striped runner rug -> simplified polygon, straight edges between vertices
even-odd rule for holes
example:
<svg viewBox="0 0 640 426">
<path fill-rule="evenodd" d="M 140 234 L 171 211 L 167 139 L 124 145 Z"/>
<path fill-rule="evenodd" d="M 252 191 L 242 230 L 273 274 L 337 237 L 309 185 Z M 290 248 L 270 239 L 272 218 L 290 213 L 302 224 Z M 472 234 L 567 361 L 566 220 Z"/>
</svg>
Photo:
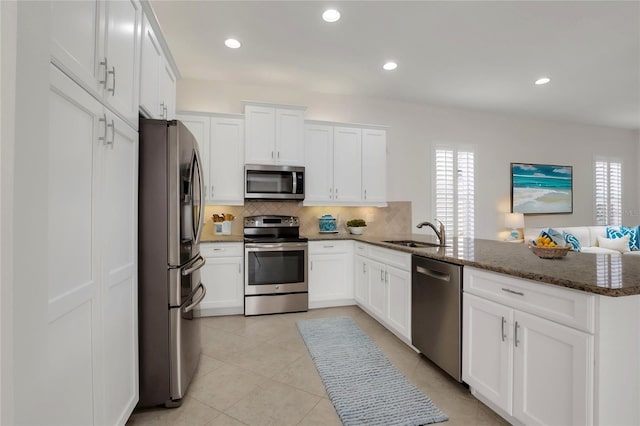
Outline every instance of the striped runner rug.
<svg viewBox="0 0 640 426">
<path fill-rule="evenodd" d="M 448 417 L 425 395 L 405 378 L 401 372 L 394 367 L 381 351 L 350 317 L 338 317 L 298 321 L 297 325 L 326 388 L 328 394 L 343 424 L 347 426 L 364 425 L 391 425 L 416 426 L 446 421 Z"/>
</svg>

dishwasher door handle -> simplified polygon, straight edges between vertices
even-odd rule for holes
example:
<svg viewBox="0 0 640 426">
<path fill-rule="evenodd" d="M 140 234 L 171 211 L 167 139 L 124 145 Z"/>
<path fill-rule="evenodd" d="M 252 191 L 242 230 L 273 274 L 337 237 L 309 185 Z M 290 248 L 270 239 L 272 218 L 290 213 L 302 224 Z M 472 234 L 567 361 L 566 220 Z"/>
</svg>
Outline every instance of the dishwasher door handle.
<svg viewBox="0 0 640 426">
<path fill-rule="evenodd" d="M 416 272 L 425 275 L 442 281 L 449 282 L 451 281 L 451 276 L 448 274 L 439 272 L 424 268 L 424 267 L 420 266 L 416 266 Z"/>
</svg>

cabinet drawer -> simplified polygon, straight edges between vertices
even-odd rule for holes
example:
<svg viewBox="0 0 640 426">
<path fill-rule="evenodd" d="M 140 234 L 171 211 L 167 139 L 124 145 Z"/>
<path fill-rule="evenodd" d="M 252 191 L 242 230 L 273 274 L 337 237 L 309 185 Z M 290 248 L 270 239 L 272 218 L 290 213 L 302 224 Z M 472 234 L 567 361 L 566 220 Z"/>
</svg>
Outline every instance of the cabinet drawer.
<svg viewBox="0 0 640 426">
<path fill-rule="evenodd" d="M 375 246 L 370 246 L 369 249 L 368 257 L 382 262 L 387 265 L 396 267 L 407 271 L 411 271 L 411 254 L 395 250 L 383 248 Z"/>
<path fill-rule="evenodd" d="M 554 321 L 592 333 L 594 332 L 595 299 L 594 295 L 550 285 L 477 269 L 470 267 L 465 267 L 463 285 L 465 291 Z"/>
<path fill-rule="evenodd" d="M 369 250 L 370 245 L 363 243 L 359 242 L 355 242 L 355 254 L 367 257 L 369 256 Z"/>
<path fill-rule="evenodd" d="M 348 240 L 326 240 L 324 241 L 313 241 L 309 242 L 309 254 L 336 253 L 348 253 L 352 251 L 352 242 Z"/>
<path fill-rule="evenodd" d="M 201 247 L 201 255 L 205 257 L 220 257 L 243 256 L 244 254 L 244 247 L 243 243 L 202 243 L 200 247 Z"/>
</svg>

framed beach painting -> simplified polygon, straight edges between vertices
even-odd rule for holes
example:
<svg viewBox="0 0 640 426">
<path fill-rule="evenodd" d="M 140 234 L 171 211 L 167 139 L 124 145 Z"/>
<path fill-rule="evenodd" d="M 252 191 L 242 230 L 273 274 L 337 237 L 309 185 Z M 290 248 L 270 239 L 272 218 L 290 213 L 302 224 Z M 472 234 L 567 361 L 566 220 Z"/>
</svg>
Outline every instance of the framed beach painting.
<svg viewBox="0 0 640 426">
<path fill-rule="evenodd" d="M 573 213 L 572 166 L 566 166 L 522 163 L 511 163 L 511 211 L 526 214 L 560 214 Z"/>
</svg>

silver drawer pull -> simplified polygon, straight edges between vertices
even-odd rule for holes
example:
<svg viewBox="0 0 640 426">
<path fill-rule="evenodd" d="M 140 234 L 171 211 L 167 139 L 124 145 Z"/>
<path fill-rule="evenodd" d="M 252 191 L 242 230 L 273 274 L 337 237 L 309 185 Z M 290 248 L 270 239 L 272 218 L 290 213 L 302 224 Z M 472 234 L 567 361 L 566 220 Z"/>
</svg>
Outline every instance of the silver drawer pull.
<svg viewBox="0 0 640 426">
<path fill-rule="evenodd" d="M 327 248 L 334 248 L 334 245 L 325 245 L 322 247 Z"/>
<path fill-rule="evenodd" d="M 513 294 L 521 296 L 524 296 L 524 293 L 516 291 L 506 288 L 502 288 L 502 292 L 503 291 Z"/>
</svg>

